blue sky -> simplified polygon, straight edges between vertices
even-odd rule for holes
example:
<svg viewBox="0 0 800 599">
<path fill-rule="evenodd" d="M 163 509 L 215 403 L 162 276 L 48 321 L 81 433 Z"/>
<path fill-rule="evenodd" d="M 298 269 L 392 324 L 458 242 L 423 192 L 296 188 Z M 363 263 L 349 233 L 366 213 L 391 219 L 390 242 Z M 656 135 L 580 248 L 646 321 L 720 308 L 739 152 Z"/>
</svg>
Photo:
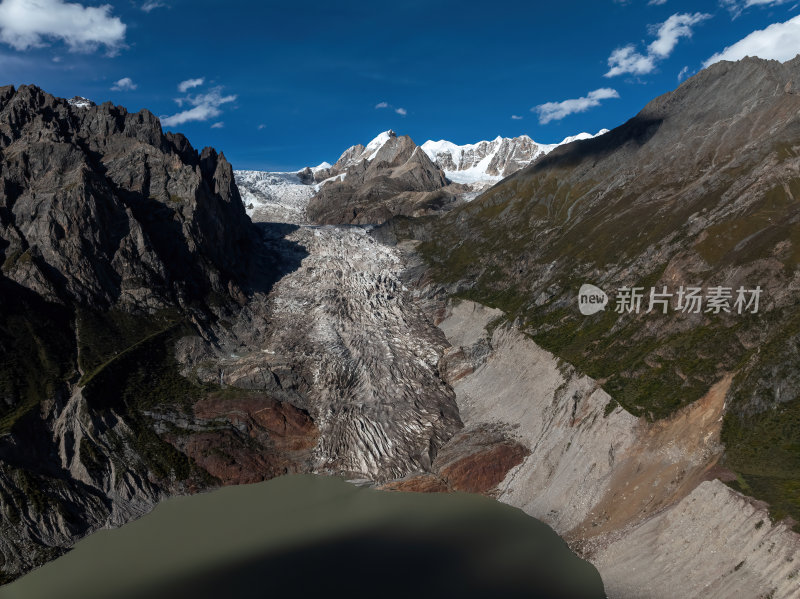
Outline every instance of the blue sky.
<svg viewBox="0 0 800 599">
<path fill-rule="evenodd" d="M 639 111 L 650 99 L 677 86 L 681 79 L 701 69 L 706 61 L 728 48 L 728 59 L 751 53 L 784 60 L 800 52 L 800 8 L 794 0 L 712 0 L 704 3 L 675 0 L 598 0 L 575 2 L 404 0 L 391 6 L 361 1 L 287 3 L 197 0 L 132 0 L 102 4 L 83 0 L 0 0 L 0 84 L 33 83 L 58 96 L 83 95 L 98 103 L 109 100 L 133 111 L 146 108 L 162 118 L 165 128 L 184 132 L 196 147 L 211 145 L 224 152 L 237 169 L 290 170 L 336 159 L 347 146 L 367 142 L 379 132 L 390 128 L 421 143 L 432 138 L 462 143 L 526 133 L 539 142 L 550 143 L 576 133 L 616 127 Z"/>
</svg>

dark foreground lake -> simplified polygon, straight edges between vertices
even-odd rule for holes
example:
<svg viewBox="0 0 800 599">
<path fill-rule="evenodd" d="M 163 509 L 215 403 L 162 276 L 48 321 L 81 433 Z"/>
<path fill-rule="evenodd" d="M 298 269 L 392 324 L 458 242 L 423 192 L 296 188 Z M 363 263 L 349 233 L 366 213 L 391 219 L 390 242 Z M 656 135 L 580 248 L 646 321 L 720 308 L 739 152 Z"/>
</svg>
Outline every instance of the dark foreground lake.
<svg viewBox="0 0 800 599">
<path fill-rule="evenodd" d="M 171 499 L 158 506 L 152 513 L 117 530 L 102 530 L 84 539 L 69 553 L 0 590 L 1 599 L 154 599 L 271 597 L 456 597 L 577 599 L 605 597 L 600 576 L 592 565 L 576 557 L 549 527 L 513 508 L 479 496 L 459 494 L 433 495 L 380 492 L 351 485 L 339 479 L 306 475 L 284 477 L 260 484 L 225 488 L 205 494 Z"/>
</svg>

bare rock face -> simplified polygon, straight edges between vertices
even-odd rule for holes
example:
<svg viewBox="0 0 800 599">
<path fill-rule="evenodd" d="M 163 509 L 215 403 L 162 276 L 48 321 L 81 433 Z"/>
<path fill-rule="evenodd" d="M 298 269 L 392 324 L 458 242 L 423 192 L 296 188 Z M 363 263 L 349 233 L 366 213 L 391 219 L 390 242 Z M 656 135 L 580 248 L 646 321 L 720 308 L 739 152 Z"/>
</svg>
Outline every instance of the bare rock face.
<svg viewBox="0 0 800 599">
<path fill-rule="evenodd" d="M 311 468 L 310 448 L 316 444 L 317 430 L 308 413 L 267 394 L 225 389 L 180 376 L 174 348 L 184 338 L 213 344 L 220 316 L 235 314 L 248 297 L 265 293 L 281 260 L 264 250 L 260 234 L 245 214 L 229 162 L 210 147 L 197 153 L 182 135 L 163 134 L 158 119 L 146 111 L 132 114 L 109 103 L 98 106 L 82 99 L 60 100 L 32 86 L 0 88 L 0 250 L 3 254 L 0 276 L 0 558 L 0 581 L 6 581 L 66 551 L 77 539 L 100 527 L 119 525 L 145 513 L 165 496 Z"/>
<path fill-rule="evenodd" d="M 308 413 L 286 402 L 278 401 L 264 392 L 240 393 L 233 397 L 221 390 L 201 400 L 193 406 L 195 424 L 193 430 L 165 436 L 169 442 L 184 453 L 200 467 L 227 485 L 260 482 L 274 477 L 308 470 L 311 463 L 311 452 L 318 439 L 318 429 Z M 214 422 L 229 421 L 233 427 L 227 430 L 214 427 Z M 243 433 L 250 439 L 250 443 L 242 443 L 239 436 Z"/>
<path fill-rule="evenodd" d="M 796 575 L 800 549 L 800 535 L 790 530 L 791 523 L 771 520 L 765 505 L 740 494 L 713 477 L 720 474 L 719 462 L 724 449 L 720 441 L 725 398 L 733 377 L 727 375 L 702 399 L 665 420 L 653 424 L 624 412 L 595 382 L 537 345 L 514 327 L 503 325 L 490 332 L 485 329 L 496 315 L 491 310 L 469 301 L 451 307 L 440 325 L 462 355 L 473 355 L 473 371 L 452 383 L 465 428 L 441 449 L 437 460 L 445 465 L 438 477 L 430 474 L 392 483 L 389 488 L 434 492 L 451 490 L 444 480 L 460 480 L 467 484 L 492 483 L 494 496 L 548 523 L 600 571 L 608 596 L 623 599 L 642 597 L 726 598 L 733 596 L 789 598 L 798 595 L 800 584 Z M 506 468 L 501 481 L 491 478 Z M 455 351 L 442 358 L 449 362 Z"/>
<path fill-rule="evenodd" d="M 448 184 L 444 174 L 408 136 L 397 136 L 392 132 L 387 132 L 366 146 L 358 145 L 348 149 L 329 171 L 330 180 L 322 184 L 320 190 L 309 202 L 307 213 L 310 220 L 320 224 L 379 224 L 396 215 L 414 216 L 437 210 L 455 200 L 454 189 L 444 189 Z"/>
<path fill-rule="evenodd" d="M 3 275 L 48 299 L 149 309 L 176 301 L 182 304 L 213 291 L 225 294 L 242 277 L 252 232 L 233 180 L 231 165 L 210 147 L 198 155 L 181 135 L 163 134 L 158 119 L 147 111 L 131 114 L 108 103 L 101 106 L 71 103 L 49 95 L 34 86 L 0 88 L 0 207 L 0 244 L 4 249 Z"/>
<path fill-rule="evenodd" d="M 487 172 L 491 175 L 498 175 L 504 177 L 508 176 L 530 164 L 537 156 L 540 149 L 539 145 L 526 136 L 522 136 L 512 139 L 502 139 L 492 159 L 489 164 Z"/>
</svg>

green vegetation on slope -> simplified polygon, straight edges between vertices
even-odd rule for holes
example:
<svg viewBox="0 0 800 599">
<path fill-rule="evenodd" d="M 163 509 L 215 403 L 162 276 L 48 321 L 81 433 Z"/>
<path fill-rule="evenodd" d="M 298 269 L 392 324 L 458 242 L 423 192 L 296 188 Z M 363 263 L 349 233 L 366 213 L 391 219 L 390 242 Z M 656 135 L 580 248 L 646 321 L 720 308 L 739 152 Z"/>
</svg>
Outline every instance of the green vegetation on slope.
<svg viewBox="0 0 800 599">
<path fill-rule="evenodd" d="M 796 433 L 800 427 L 800 396 L 791 401 L 745 417 L 729 412 L 724 421 L 723 438 L 726 448 L 726 462 L 739 476 L 731 485 L 743 493 L 767 500 L 770 505 L 770 514 L 777 521 L 790 515 L 795 522 L 794 530 L 800 532 L 800 446 Z"/>
<path fill-rule="evenodd" d="M 75 344 L 72 329 L 72 313 L 62 306 L 44 301 L 37 295 L 4 277 L 0 276 L 0 382 L 0 434 L 8 433 L 19 419 L 42 401 L 66 390 L 66 383 L 75 377 Z"/>
<path fill-rule="evenodd" d="M 591 184 L 574 186 L 559 183 L 550 172 L 495 188 L 464 210 L 468 217 L 469 231 L 439 227 L 419 249 L 421 254 L 432 267 L 434 277 L 443 283 L 470 282 L 458 295 L 505 311 L 510 320 L 518 320 L 539 344 L 598 380 L 631 413 L 654 419 L 663 418 L 702 396 L 726 371 L 733 369 L 746 353 L 738 338 L 742 321 L 715 321 L 704 316 L 690 321 L 688 316 L 651 314 L 634 318 L 615 314 L 611 305 L 605 312 L 586 319 L 577 312 L 574 300 L 579 287 L 601 268 L 635 258 L 648 247 L 657 245 L 694 212 L 715 205 L 724 193 L 719 190 L 702 193 L 667 218 L 651 208 L 642 212 L 611 216 L 615 209 L 605 201 L 590 209 L 590 214 L 567 229 L 558 228 L 569 209 L 565 203 L 584 204 L 582 193 L 598 193 Z M 533 301 L 542 291 L 530 274 L 553 267 L 548 284 L 555 290 L 544 304 Z M 662 263 L 634 284 L 648 289 L 659 281 L 666 263 Z M 644 186 L 635 193 L 655 193 Z M 621 198 L 622 205 L 632 204 L 632 199 Z M 677 327 L 667 319 L 682 320 Z"/>
<path fill-rule="evenodd" d="M 79 306 L 76 310 L 76 324 L 78 335 L 78 353 L 79 365 L 84 375 L 84 380 L 109 360 L 147 338 L 168 328 L 180 320 L 180 314 L 173 310 L 164 310 L 154 315 L 145 316 L 132 314 L 118 309 L 101 311 Z"/>
<path fill-rule="evenodd" d="M 754 349 L 747 363 L 739 370 L 728 398 L 731 404 L 725 417 L 722 439 L 726 447 L 726 462 L 739 476 L 732 486 L 743 492 L 769 501 L 772 517 L 778 520 L 790 515 L 796 522 L 795 529 L 800 533 L 800 370 L 797 366 L 800 362 L 800 305 L 795 305 L 789 312 L 789 317 L 780 323 L 781 333 Z"/>
<path fill-rule="evenodd" d="M 101 365 L 85 380 L 84 394 L 90 407 L 96 411 L 112 410 L 122 414 L 134 432 L 133 445 L 157 477 L 167 480 L 172 476 L 179 480 L 187 480 L 193 477 L 207 478 L 206 474 L 195 467 L 191 460 L 157 435 L 144 412 L 151 410 L 166 409 L 179 413 L 190 413 L 192 405 L 213 388 L 190 381 L 181 375 L 173 351 L 174 343 L 181 337 L 192 333 L 192 329 L 181 319 L 153 333 L 153 329 L 164 325 L 165 320 L 112 312 L 91 314 L 92 327 L 82 331 L 81 343 L 95 347 L 104 347 L 104 353 L 92 354 Z M 134 343 L 123 350 L 121 345 L 107 344 L 106 333 L 116 327 L 128 336 L 125 343 Z M 80 447 L 87 466 L 97 468 L 97 458 L 88 447 Z M 96 340 L 89 331 L 97 331 L 101 334 Z"/>
<path fill-rule="evenodd" d="M 556 165 L 511 177 L 470 204 L 433 223 L 424 223 L 419 250 L 436 282 L 450 286 L 455 295 L 504 310 L 509 321 L 516 321 L 537 343 L 601 382 L 605 390 L 630 413 L 660 420 L 703 396 L 726 372 L 739 372 L 731 391 L 723 435 L 727 463 L 740 477 L 734 486 L 770 503 L 775 517 L 791 516 L 800 522 L 800 424 L 800 400 L 789 390 L 800 388 L 800 352 L 791 346 L 800 335 L 797 306 L 768 311 L 763 303 L 759 314 L 730 316 L 670 314 L 618 315 L 610 308 L 589 318 L 579 315 L 575 302 L 576 291 L 585 282 L 602 283 L 608 292 L 623 284 L 616 274 L 637 264 L 638 280 L 623 283 L 646 288 L 661 284 L 665 266 L 678 252 L 702 266 L 690 284 L 718 285 L 728 272 L 767 258 L 783 264 L 783 272 L 765 271 L 760 284 L 789 285 L 800 261 L 800 179 L 779 179 L 769 188 L 741 186 L 753 170 L 753 164 L 738 164 L 715 172 L 714 178 L 697 185 L 689 175 L 685 189 L 670 189 L 668 184 L 642 178 L 606 188 Z M 688 236 L 688 223 L 698 218 L 712 218 L 702 235 Z M 744 188 L 755 201 L 730 209 Z M 420 229 L 402 222 L 397 236 Z"/>
</svg>

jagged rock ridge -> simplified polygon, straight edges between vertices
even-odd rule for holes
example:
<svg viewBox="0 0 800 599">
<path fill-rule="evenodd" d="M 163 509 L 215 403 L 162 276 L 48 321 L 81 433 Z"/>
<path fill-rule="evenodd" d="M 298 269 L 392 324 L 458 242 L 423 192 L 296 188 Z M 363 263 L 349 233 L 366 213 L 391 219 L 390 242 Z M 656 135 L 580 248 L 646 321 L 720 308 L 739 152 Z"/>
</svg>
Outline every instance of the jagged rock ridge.
<svg viewBox="0 0 800 599">
<path fill-rule="evenodd" d="M 94 305 L 151 308 L 170 304 L 173 300 L 183 304 L 211 291 L 227 293 L 246 270 L 252 231 L 236 188 L 230 164 L 210 147 L 198 155 L 182 135 L 163 134 L 158 119 L 146 110 L 133 114 L 107 103 L 98 107 L 59 100 L 32 86 L 0 88 L 0 206 L 0 237 L 4 252 L 3 275 L 47 299 L 60 302 L 75 301 Z"/>
<path fill-rule="evenodd" d="M 284 472 L 308 469 L 318 433 L 307 413 L 286 403 L 276 393 L 234 392 L 180 377 L 172 348 L 183 336 L 214 341 L 220 315 L 235 313 L 248 297 L 266 290 L 276 260 L 261 249 L 261 235 L 246 215 L 228 162 L 211 148 L 196 152 L 182 135 L 163 134 L 159 120 L 146 110 L 131 115 L 124 108 L 56 98 L 33 86 L 0 88 L 0 251 L 4 252 L 0 277 L 0 497 L 0 580 L 7 580 L 65 551 L 76 539 L 99 527 L 121 524 L 148 511 L 163 497 L 228 482 L 258 480 Z M 269 405 L 295 427 L 258 416 Z M 238 397 L 239 409 L 232 411 L 213 399 L 219 395 Z M 235 463 L 215 464 L 207 452 L 212 448 Z M 245 476 L 234 465 L 249 463 Z"/>
</svg>

